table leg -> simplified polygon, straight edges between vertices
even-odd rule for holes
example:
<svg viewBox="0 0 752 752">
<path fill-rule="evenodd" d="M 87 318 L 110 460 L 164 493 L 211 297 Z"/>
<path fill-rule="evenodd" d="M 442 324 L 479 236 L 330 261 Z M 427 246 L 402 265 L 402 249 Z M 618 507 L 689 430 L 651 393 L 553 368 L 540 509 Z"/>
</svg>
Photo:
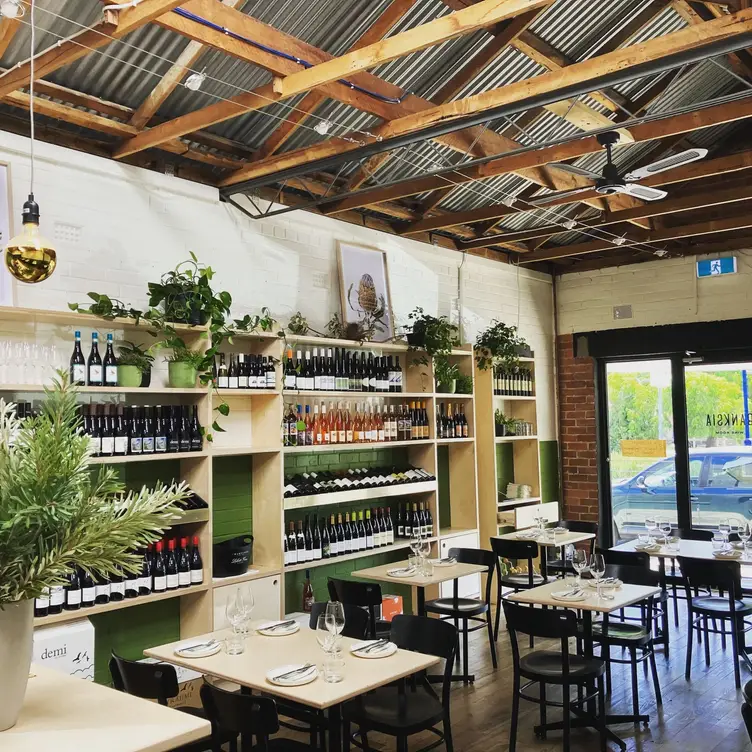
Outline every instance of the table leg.
<svg viewBox="0 0 752 752">
<path fill-rule="evenodd" d="M 425 589 L 422 587 L 417 587 L 417 614 L 420 616 L 425 616 Z"/>
<path fill-rule="evenodd" d="M 329 739 L 328 746 L 329 752 L 342 752 L 343 747 L 342 740 L 342 730 L 341 705 L 333 705 L 328 710 L 328 735 Z"/>
<path fill-rule="evenodd" d="M 661 626 L 660 630 L 656 630 L 655 642 L 662 644 L 665 657 L 669 656 L 669 649 L 668 638 L 669 634 L 668 617 L 668 607 L 669 601 L 667 597 L 662 606 Z M 666 569 L 666 559 L 662 557 L 659 560 L 659 583 L 663 594 L 667 594 Z"/>
<path fill-rule="evenodd" d="M 240 752 L 245 752 L 251 749 L 253 745 L 253 737 L 249 734 L 243 733 L 240 737 Z M 248 695 L 252 695 L 252 689 L 248 687 L 241 685 L 240 690 L 241 694 Z"/>
<path fill-rule="evenodd" d="M 547 580 L 547 546 L 539 546 L 540 563 L 541 575 Z"/>
</svg>

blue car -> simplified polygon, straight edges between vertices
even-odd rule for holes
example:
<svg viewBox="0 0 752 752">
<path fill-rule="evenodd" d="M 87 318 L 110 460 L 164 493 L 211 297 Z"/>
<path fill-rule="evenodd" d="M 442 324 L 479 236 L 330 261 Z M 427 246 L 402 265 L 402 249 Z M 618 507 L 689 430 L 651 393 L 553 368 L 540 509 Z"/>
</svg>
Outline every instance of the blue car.
<svg viewBox="0 0 752 752">
<path fill-rule="evenodd" d="M 689 453 L 692 519 L 693 527 L 715 528 L 721 519 L 728 519 L 732 522 L 741 523 L 752 520 L 752 446 L 691 449 Z M 631 478 L 614 482 L 612 486 L 612 505 L 614 522 L 619 538 L 634 537 L 644 526 L 645 519 L 652 516 L 668 518 L 676 525 L 677 519 L 675 460 L 672 456 L 658 461 Z"/>
</svg>

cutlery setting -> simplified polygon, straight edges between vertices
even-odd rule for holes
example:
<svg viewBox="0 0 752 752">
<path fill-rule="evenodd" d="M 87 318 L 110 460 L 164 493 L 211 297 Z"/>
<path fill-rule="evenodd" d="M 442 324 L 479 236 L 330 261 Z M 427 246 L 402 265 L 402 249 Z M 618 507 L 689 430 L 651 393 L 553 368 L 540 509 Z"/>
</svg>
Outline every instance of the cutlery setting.
<svg viewBox="0 0 752 752">
<path fill-rule="evenodd" d="M 283 621 L 271 624 L 264 625 L 259 627 L 259 631 L 264 632 L 273 632 L 278 631 L 285 630 L 297 623 L 293 618 L 289 620 Z"/>
<path fill-rule="evenodd" d="M 290 671 L 274 676 L 274 681 L 285 680 L 289 680 L 304 675 L 314 668 L 314 664 L 308 663 L 302 666 Z"/>
<path fill-rule="evenodd" d="M 389 644 L 389 640 L 386 638 L 382 638 L 371 644 L 363 648 L 357 650 L 358 653 L 365 654 L 376 652 L 382 650 Z"/>
<path fill-rule="evenodd" d="M 218 641 L 214 639 L 209 640 L 209 641 L 197 644 L 189 645 L 188 646 L 179 648 L 180 652 L 186 653 L 187 652 L 191 652 L 208 649 L 213 647 L 217 645 Z"/>
</svg>

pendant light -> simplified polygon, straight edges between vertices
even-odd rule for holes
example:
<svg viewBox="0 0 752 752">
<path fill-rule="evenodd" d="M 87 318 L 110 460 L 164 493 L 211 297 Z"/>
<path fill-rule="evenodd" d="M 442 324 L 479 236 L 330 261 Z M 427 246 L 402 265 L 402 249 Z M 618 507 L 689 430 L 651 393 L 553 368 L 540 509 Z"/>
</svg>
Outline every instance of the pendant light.
<svg viewBox="0 0 752 752">
<path fill-rule="evenodd" d="M 5 264 L 11 275 L 18 280 L 25 283 L 36 283 L 49 279 L 56 267 L 56 251 L 52 243 L 42 236 L 39 230 L 39 207 L 34 198 L 34 164 L 35 160 L 34 145 L 35 141 L 34 120 L 35 32 L 35 0 L 30 0 L 31 51 L 30 66 L 30 187 L 28 199 L 23 205 L 22 216 L 23 227 L 21 232 L 10 240 L 5 249 Z"/>
</svg>

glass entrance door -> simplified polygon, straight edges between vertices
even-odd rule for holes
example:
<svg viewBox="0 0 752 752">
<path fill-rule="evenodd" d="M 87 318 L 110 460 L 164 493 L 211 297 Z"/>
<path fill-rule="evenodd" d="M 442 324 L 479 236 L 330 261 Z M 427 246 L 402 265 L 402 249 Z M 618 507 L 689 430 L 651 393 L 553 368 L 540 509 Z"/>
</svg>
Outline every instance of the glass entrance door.
<svg viewBox="0 0 752 752">
<path fill-rule="evenodd" d="M 690 506 L 692 527 L 715 529 L 721 520 L 737 524 L 752 520 L 752 446 L 749 395 L 752 376 L 752 363 L 702 363 L 685 366 L 685 381 L 689 454 L 690 464 L 696 467 L 690 478 Z"/>
<path fill-rule="evenodd" d="M 608 455 L 611 495 L 611 514 L 614 542 L 632 538 L 644 530 L 646 521 L 668 519 L 673 525 L 677 525 L 677 486 L 672 403 L 672 365 L 669 359 L 655 360 L 611 362 L 606 364 L 606 376 L 608 419 Z"/>
</svg>

